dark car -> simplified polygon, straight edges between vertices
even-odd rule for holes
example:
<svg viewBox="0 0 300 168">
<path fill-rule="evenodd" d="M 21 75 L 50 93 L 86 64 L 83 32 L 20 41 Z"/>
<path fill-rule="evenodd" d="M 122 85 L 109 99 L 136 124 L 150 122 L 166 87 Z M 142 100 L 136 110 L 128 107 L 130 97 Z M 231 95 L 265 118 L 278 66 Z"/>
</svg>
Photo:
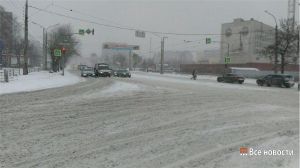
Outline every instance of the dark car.
<svg viewBox="0 0 300 168">
<path fill-rule="evenodd" d="M 232 83 L 236 83 L 243 84 L 245 79 L 245 78 L 241 76 L 236 74 L 228 73 L 229 74 L 225 74 L 221 76 L 217 77 L 217 81 L 220 82 Z"/>
<path fill-rule="evenodd" d="M 93 68 L 89 67 L 87 68 L 85 68 L 81 70 L 81 76 L 83 77 L 87 77 L 92 76 L 90 77 L 95 77 L 95 74 Z"/>
<path fill-rule="evenodd" d="M 99 64 L 95 64 L 94 71 L 97 77 L 111 77 L 112 70 L 110 68 L 108 64 L 104 63 L 97 63 Z"/>
<path fill-rule="evenodd" d="M 131 74 L 128 70 L 124 69 L 125 70 L 118 70 L 114 71 L 114 76 L 119 77 L 129 77 L 130 79 L 131 75 Z"/>
<path fill-rule="evenodd" d="M 294 81 L 294 77 L 291 75 L 275 74 L 273 75 L 268 75 L 262 78 L 257 79 L 256 83 L 260 86 L 265 86 L 263 85 L 270 86 L 276 86 L 289 88 L 294 86 L 295 82 Z"/>
</svg>

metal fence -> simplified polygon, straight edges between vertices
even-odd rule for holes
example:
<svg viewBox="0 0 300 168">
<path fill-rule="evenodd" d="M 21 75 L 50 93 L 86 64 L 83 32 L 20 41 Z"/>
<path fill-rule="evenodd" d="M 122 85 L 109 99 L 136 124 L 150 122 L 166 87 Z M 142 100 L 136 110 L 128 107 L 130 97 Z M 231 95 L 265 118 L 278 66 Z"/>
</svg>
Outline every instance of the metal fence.
<svg viewBox="0 0 300 168">
<path fill-rule="evenodd" d="M 15 80 L 17 76 L 22 75 L 23 73 L 23 69 L 15 68 L 2 68 L 0 71 L 0 82 L 7 82 Z M 41 70 L 41 68 L 39 67 L 31 67 L 33 68 L 28 68 L 28 71 L 29 73 L 33 72 L 37 72 Z"/>
</svg>

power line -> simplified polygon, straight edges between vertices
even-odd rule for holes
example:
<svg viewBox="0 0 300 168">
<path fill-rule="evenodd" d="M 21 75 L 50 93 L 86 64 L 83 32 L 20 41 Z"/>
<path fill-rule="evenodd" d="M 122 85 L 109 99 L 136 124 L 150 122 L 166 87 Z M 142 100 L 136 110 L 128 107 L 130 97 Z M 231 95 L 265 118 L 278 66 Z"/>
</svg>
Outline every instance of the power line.
<svg viewBox="0 0 300 168">
<path fill-rule="evenodd" d="M 53 4 L 54 7 L 55 5 L 55 7 L 63 9 L 73 13 L 77 13 L 84 16 L 93 17 L 91 18 L 102 20 L 108 22 L 113 23 L 120 26 L 123 25 L 114 21 L 109 20 L 104 18 L 98 17 L 85 13 L 82 12 L 78 10 L 67 8 L 59 5 Z"/>
<path fill-rule="evenodd" d="M 155 34 L 168 35 L 175 35 L 192 36 L 218 36 L 223 34 L 213 33 L 182 33 L 166 32 L 162 32 L 146 30 L 134 28 L 118 26 L 107 24 L 100 23 L 93 21 L 88 20 L 76 17 L 70 16 L 56 12 L 51 11 L 47 10 L 44 10 L 40 8 L 32 6 L 28 6 L 30 7 L 37 10 L 45 12 L 51 14 L 67 18 L 74 20 L 85 22 L 93 24 L 102 26 L 107 27 L 118 29 L 134 31 L 139 30 L 149 33 Z"/>
<path fill-rule="evenodd" d="M 54 5 L 51 3 L 49 4 L 44 8 L 42 9 L 44 10 L 48 9 L 50 7 Z M 40 12 L 42 11 L 38 11 L 29 16 L 31 18 L 35 16 Z"/>
<path fill-rule="evenodd" d="M 107 24 L 97 22 L 81 18 L 71 16 L 47 10 L 32 6 L 28 6 L 30 7 L 37 10 L 45 12 L 51 14 L 75 20 L 79 21 L 93 24 L 101 26 L 124 30 L 134 31 L 138 30 L 153 34 L 154 35 L 159 37 L 161 37 L 156 34 L 165 35 L 169 35 L 186 36 L 221 36 L 226 34 L 214 33 L 183 33 L 165 32 L 153 31 L 140 29 L 128 27 L 118 26 Z M 274 30 L 268 30 L 264 31 L 254 31 L 257 32 L 261 32 L 272 31 Z M 239 34 L 242 32 L 237 32 L 235 33 L 230 33 L 233 34 Z"/>
</svg>

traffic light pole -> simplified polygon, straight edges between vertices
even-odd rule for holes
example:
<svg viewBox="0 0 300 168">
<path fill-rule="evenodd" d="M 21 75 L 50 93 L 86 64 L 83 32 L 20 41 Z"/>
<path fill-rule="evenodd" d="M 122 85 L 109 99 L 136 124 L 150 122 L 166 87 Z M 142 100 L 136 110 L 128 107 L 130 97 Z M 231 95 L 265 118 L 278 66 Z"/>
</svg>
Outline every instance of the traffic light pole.
<svg viewBox="0 0 300 168">
<path fill-rule="evenodd" d="M 132 71 L 132 65 L 131 67 L 132 63 L 132 51 L 130 48 L 129 53 L 129 58 L 128 63 L 129 71 Z"/>
<path fill-rule="evenodd" d="M 65 53 L 62 53 L 62 58 L 63 56 L 62 61 L 62 76 L 64 76 L 64 72 L 65 64 Z"/>
<path fill-rule="evenodd" d="M 223 43 L 227 44 L 227 57 L 229 57 L 230 51 L 230 44 L 227 42 L 223 42 L 225 41 L 221 42 L 223 41 L 213 41 L 214 43 L 218 43 L 223 44 Z M 224 60 L 224 69 L 225 67 L 224 72 L 225 72 L 228 67 L 227 62 L 225 62 L 225 56 L 223 62 Z"/>
<path fill-rule="evenodd" d="M 227 57 L 229 57 L 229 43 L 225 42 L 223 43 L 227 43 Z M 227 62 L 223 62 L 225 63 L 225 71 L 227 68 Z M 225 60 L 224 59 L 224 61 L 225 61 Z"/>
<path fill-rule="evenodd" d="M 160 74 L 163 74 L 164 72 L 164 47 L 165 39 L 168 37 L 162 37 L 161 44 L 161 61 Z"/>
</svg>

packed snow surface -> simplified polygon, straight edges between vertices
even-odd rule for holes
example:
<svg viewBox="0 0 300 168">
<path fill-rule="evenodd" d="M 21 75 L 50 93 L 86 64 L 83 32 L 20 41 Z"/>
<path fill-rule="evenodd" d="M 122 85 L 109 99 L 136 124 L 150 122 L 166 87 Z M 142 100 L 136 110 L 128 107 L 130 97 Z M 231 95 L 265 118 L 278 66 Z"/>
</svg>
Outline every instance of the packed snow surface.
<svg viewBox="0 0 300 168">
<path fill-rule="evenodd" d="M 66 85 L 70 85 L 83 81 L 83 79 L 67 71 L 65 71 L 65 75 L 63 76 L 59 73 L 50 73 L 47 71 L 41 71 L 39 72 L 34 72 L 30 73 L 27 75 L 21 75 L 16 77 L 11 81 L 7 83 L 1 83 L 0 81 L 0 94 L 5 94 L 9 93 L 22 92 L 34 91 L 39 90 L 52 88 L 66 86 Z"/>
</svg>

